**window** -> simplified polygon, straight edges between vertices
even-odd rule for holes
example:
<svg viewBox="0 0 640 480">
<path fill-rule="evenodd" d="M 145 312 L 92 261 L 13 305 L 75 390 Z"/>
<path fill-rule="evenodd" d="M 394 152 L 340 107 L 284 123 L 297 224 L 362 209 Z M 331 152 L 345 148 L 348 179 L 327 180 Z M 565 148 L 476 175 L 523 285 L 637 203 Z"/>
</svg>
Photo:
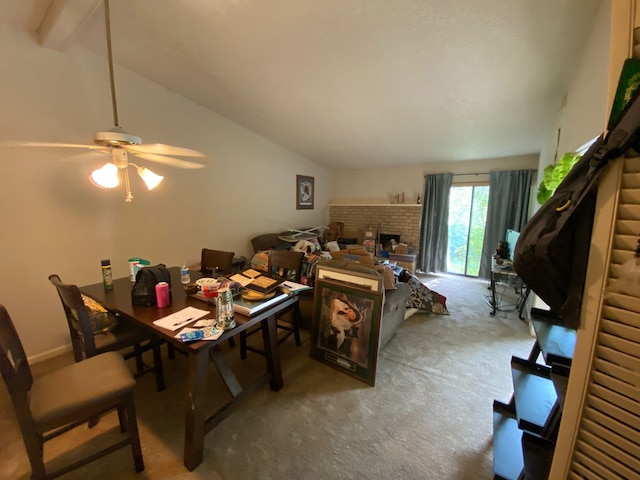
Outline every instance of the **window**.
<svg viewBox="0 0 640 480">
<path fill-rule="evenodd" d="M 477 277 L 479 272 L 485 228 L 489 194 L 489 186 L 453 186 L 450 191 L 450 201 L 448 225 L 448 247 L 447 272 Z"/>
</svg>

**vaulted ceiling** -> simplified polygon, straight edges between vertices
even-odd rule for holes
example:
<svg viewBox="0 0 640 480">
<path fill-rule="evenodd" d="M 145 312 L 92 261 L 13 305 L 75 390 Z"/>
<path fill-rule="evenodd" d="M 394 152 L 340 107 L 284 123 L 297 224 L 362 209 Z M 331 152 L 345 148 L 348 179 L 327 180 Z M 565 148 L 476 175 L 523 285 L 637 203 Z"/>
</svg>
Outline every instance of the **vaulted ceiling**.
<svg viewBox="0 0 640 480">
<path fill-rule="evenodd" d="M 357 168 L 502 157 L 539 152 L 547 136 L 602 0 L 135 0 L 110 0 L 113 53 L 115 62 L 309 159 L 332 168 Z M 31 0 L 33 20 L 44 45 L 61 49 L 72 42 L 103 55 L 106 50 L 102 0 Z"/>
</svg>

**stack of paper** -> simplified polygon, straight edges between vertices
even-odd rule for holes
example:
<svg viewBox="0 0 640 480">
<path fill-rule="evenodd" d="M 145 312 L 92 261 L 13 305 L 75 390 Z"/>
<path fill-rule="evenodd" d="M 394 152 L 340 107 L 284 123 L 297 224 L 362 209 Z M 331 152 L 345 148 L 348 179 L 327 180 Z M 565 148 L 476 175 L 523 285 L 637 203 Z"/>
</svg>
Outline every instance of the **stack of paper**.
<svg viewBox="0 0 640 480">
<path fill-rule="evenodd" d="M 174 331 L 185 326 L 190 323 L 203 317 L 211 313 L 210 311 L 198 309 L 190 306 L 153 322 L 156 325 L 163 328 Z"/>
</svg>

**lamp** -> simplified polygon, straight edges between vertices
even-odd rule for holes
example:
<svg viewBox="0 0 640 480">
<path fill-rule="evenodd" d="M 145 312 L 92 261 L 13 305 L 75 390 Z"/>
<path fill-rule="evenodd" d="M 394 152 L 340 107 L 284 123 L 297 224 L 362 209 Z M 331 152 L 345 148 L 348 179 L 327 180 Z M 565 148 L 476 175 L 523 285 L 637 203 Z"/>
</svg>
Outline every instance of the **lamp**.
<svg viewBox="0 0 640 480">
<path fill-rule="evenodd" d="M 107 163 L 99 169 L 94 170 L 91 174 L 89 178 L 93 184 L 101 188 L 114 188 L 119 185 L 118 168 L 115 164 L 111 163 Z"/>
<path fill-rule="evenodd" d="M 132 166 L 136 168 L 138 174 L 146 184 L 148 190 L 152 190 L 162 181 L 164 177 L 153 172 L 145 167 L 141 167 L 128 161 L 128 156 L 125 150 L 118 148 L 112 148 L 112 155 L 113 163 L 107 163 L 100 168 L 92 172 L 89 178 L 92 183 L 101 188 L 116 188 L 119 184 L 118 170 L 123 170 L 127 194 L 125 201 L 130 203 L 133 198 L 130 189 L 128 170 L 127 167 Z"/>
<path fill-rule="evenodd" d="M 156 174 L 145 167 L 139 167 L 136 165 L 138 174 L 143 180 L 147 186 L 148 190 L 154 189 L 164 178 L 164 177 Z"/>
</svg>

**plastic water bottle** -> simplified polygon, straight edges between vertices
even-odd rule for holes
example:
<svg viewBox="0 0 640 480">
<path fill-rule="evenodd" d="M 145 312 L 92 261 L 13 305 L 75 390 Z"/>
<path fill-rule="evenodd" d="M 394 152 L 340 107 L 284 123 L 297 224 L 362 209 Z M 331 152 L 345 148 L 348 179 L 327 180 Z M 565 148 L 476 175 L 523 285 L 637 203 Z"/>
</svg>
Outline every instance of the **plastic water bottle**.
<svg viewBox="0 0 640 480">
<path fill-rule="evenodd" d="M 181 278 L 181 284 L 187 284 L 191 283 L 190 272 L 189 268 L 187 267 L 185 262 L 181 268 L 180 270 Z"/>
</svg>

